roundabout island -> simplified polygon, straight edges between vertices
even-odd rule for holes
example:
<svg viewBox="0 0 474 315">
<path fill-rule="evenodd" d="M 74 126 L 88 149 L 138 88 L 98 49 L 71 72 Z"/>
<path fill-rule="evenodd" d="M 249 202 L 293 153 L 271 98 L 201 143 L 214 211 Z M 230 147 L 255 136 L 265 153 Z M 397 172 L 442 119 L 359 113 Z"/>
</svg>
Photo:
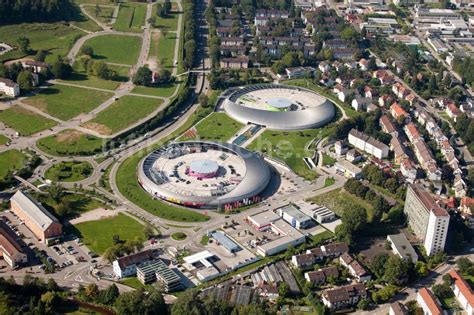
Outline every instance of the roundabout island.
<svg viewBox="0 0 474 315">
<path fill-rule="evenodd" d="M 259 194 L 264 191 L 270 181 L 270 168 L 260 155 L 232 144 L 197 141 L 186 141 L 172 144 L 154 151 L 140 162 L 138 169 L 138 181 L 141 187 L 154 197 L 173 203 L 188 207 L 230 210 L 259 202 L 260 198 Z"/>
<path fill-rule="evenodd" d="M 246 124 L 250 123 L 264 126 L 273 130 L 287 130 L 285 131 L 311 129 L 320 127 L 331 121 L 336 114 L 334 104 L 324 97 L 308 89 L 294 86 L 274 84 L 260 84 L 238 88 L 232 88 L 224 92 L 225 98 L 223 102 L 223 107 L 226 113 L 232 118 L 239 122 Z"/>
</svg>

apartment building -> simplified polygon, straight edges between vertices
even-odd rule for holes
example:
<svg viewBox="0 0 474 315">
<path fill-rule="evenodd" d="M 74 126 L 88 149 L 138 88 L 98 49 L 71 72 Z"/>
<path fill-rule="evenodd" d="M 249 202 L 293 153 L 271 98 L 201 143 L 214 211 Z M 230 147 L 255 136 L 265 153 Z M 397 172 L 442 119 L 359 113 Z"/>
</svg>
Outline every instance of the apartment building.
<svg viewBox="0 0 474 315">
<path fill-rule="evenodd" d="M 474 293 L 470 286 L 462 276 L 455 270 L 450 270 L 449 274 L 454 280 L 453 286 L 452 286 L 454 294 L 459 304 L 468 315 L 474 315 Z"/>
<path fill-rule="evenodd" d="M 336 310 L 346 308 L 355 305 L 362 299 L 367 298 L 367 290 L 363 284 L 352 284 L 354 285 L 349 285 L 327 290 L 324 291 L 322 295 L 322 300 L 324 305 L 332 310 Z"/>
<path fill-rule="evenodd" d="M 404 211 L 408 218 L 409 225 L 417 237 L 423 241 L 427 255 L 432 255 L 444 250 L 449 224 L 450 217 L 446 210 L 440 207 L 429 193 L 418 186 L 410 184 L 408 186 L 405 203 Z"/>
<path fill-rule="evenodd" d="M 1 78 L 0 79 L 0 92 L 8 96 L 13 97 L 20 95 L 20 88 L 18 84 L 9 79 Z"/>
<path fill-rule="evenodd" d="M 15 268 L 18 266 L 27 262 L 27 256 L 24 252 L 21 246 L 17 240 L 18 238 L 13 231 L 4 221 L 0 219 L 0 256 L 11 268 Z"/>
<path fill-rule="evenodd" d="M 445 314 L 441 307 L 440 303 L 430 290 L 426 288 L 421 288 L 418 292 L 416 302 L 417 300 L 418 305 L 422 308 L 423 312 L 424 315 L 441 315 Z"/>
<path fill-rule="evenodd" d="M 349 133 L 348 138 L 349 143 L 361 150 L 380 159 L 387 158 L 389 151 L 389 147 L 383 143 L 353 128 Z"/>
</svg>

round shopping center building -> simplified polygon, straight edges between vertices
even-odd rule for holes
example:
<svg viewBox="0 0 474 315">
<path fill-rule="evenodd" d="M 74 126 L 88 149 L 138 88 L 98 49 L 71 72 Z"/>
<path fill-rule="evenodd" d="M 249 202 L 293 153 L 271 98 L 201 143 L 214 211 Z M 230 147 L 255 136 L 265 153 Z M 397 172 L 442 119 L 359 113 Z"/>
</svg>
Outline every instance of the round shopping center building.
<svg viewBox="0 0 474 315">
<path fill-rule="evenodd" d="M 251 123 L 264 126 L 270 129 L 277 130 L 300 130 L 320 127 L 329 122 L 335 117 L 335 109 L 334 104 L 324 97 L 308 89 L 293 86 L 274 84 L 259 84 L 240 88 L 233 88 L 228 90 L 223 93 L 224 100 L 223 105 L 224 110 L 229 116 L 238 121 L 245 124 Z"/>
<path fill-rule="evenodd" d="M 138 181 L 145 190 L 153 196 L 167 201 L 189 207 L 204 208 L 217 208 L 226 210 L 252 204 L 260 201 L 259 194 L 266 188 L 269 183 L 271 175 L 269 167 L 262 157 L 258 154 L 228 143 L 217 144 L 212 142 L 196 141 L 188 141 L 170 144 L 153 152 L 140 162 L 138 170 Z"/>
</svg>

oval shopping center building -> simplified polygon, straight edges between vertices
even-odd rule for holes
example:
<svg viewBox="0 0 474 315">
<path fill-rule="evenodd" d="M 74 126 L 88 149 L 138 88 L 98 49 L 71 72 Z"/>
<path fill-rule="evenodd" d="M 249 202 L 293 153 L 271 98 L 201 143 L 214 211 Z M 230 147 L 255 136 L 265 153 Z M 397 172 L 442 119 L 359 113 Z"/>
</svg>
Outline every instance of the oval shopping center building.
<svg viewBox="0 0 474 315">
<path fill-rule="evenodd" d="M 270 129 L 277 130 L 302 130 L 320 127 L 329 122 L 335 117 L 335 109 L 334 104 L 324 97 L 308 89 L 294 86 L 273 84 L 259 84 L 240 88 L 232 88 L 226 91 L 221 95 L 225 98 L 223 102 L 223 108 L 228 115 L 239 122 L 246 124 L 250 123 L 264 126 Z"/>
<path fill-rule="evenodd" d="M 188 141 L 170 144 L 153 152 L 140 162 L 138 170 L 138 180 L 141 186 L 154 197 L 184 206 L 200 208 L 216 208 L 224 210 L 229 210 L 261 201 L 259 195 L 266 188 L 270 181 L 271 173 L 268 165 L 260 155 L 235 145 L 226 143 L 219 144 L 211 142 L 199 141 Z"/>
</svg>

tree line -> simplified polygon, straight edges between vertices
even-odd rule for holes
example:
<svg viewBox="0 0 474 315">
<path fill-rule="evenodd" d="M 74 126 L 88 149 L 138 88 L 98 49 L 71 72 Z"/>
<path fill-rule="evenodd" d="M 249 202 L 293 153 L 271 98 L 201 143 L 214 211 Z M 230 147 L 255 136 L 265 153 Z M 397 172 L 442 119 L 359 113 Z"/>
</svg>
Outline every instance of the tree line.
<svg viewBox="0 0 474 315">
<path fill-rule="evenodd" d="M 4 24 L 28 22 L 50 22 L 54 21 L 67 20 L 73 16 L 75 8 L 74 7 L 69 0 L 24 0 L 20 1 L 0 0 L 0 25 Z"/>
</svg>

